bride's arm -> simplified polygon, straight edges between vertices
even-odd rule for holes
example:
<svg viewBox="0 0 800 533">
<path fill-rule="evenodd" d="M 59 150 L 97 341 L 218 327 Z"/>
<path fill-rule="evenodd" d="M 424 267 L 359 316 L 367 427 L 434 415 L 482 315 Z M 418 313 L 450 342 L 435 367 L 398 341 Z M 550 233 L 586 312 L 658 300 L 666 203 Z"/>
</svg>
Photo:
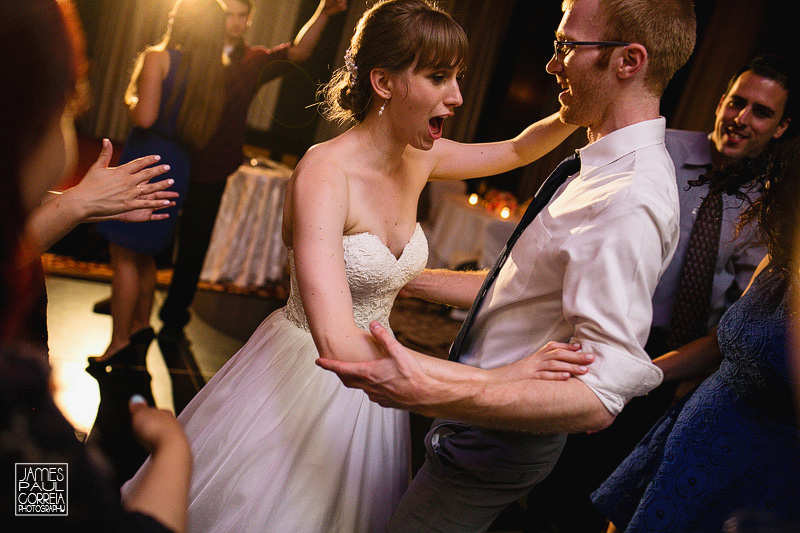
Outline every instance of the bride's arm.
<svg viewBox="0 0 800 533">
<path fill-rule="evenodd" d="M 479 271 L 457 271 L 442 269 L 426 269 L 403 287 L 403 296 L 417 298 L 462 309 L 469 309 L 476 297 L 488 272 L 487 270 Z"/>
<path fill-rule="evenodd" d="M 558 114 L 554 114 L 531 125 L 513 139 L 491 143 L 466 144 L 442 139 L 438 140 L 428 155 L 433 158 L 430 179 L 467 179 L 492 175 L 508 171 L 535 161 L 555 148 L 577 129 L 576 126 L 565 124 L 559 119 Z"/>
<path fill-rule="evenodd" d="M 348 205 L 347 178 L 331 162 L 310 152 L 300 163 L 292 180 L 287 198 L 292 229 L 292 243 L 298 287 L 313 338 L 321 357 L 354 361 L 362 361 L 379 357 L 379 353 L 369 333 L 358 328 L 354 322 L 352 302 L 345 270 L 342 235 L 347 223 Z"/>
</svg>

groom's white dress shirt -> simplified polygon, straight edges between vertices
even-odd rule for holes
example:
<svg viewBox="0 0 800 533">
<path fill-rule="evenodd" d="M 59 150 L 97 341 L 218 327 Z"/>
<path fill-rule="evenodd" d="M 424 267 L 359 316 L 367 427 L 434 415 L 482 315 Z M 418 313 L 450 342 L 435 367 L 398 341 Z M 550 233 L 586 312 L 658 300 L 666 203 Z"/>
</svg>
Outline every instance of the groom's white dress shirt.
<svg viewBox="0 0 800 533">
<path fill-rule="evenodd" d="M 587 374 L 579 377 L 597 396 L 610 413 L 617 415 L 630 398 L 647 393 L 661 382 L 662 374 L 642 349 L 648 335 L 652 317 L 651 301 L 656 285 L 674 253 L 679 237 L 679 206 L 674 167 L 664 145 L 665 121 L 664 117 L 624 127 L 580 149 L 581 171 L 568 179 L 520 237 L 486 297 L 467 336 L 460 362 L 487 369 L 511 363 L 537 351 L 549 341 L 580 342 L 584 351 L 597 355 Z"/>
</svg>

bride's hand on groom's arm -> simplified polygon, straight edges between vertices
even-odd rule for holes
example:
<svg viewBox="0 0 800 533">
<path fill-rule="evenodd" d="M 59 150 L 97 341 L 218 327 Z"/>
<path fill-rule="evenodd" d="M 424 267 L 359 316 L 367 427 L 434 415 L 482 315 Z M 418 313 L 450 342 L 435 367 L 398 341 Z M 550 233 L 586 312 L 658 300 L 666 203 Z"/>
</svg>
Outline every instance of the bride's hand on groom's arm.
<svg viewBox="0 0 800 533">
<path fill-rule="evenodd" d="M 564 380 L 588 373 L 588 365 L 594 361 L 594 355 L 582 352 L 580 344 L 574 343 L 563 343 L 551 341 L 535 353 L 514 363 L 494 369 L 492 371 L 503 379 L 514 380 L 533 379 L 556 380 Z"/>
</svg>

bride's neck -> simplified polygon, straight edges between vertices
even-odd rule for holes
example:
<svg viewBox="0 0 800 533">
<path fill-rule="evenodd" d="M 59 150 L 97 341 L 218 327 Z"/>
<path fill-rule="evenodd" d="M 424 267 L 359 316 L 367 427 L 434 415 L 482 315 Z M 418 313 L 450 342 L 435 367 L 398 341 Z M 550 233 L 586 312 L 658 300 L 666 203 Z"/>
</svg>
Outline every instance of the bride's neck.
<svg viewBox="0 0 800 533">
<path fill-rule="evenodd" d="M 390 172 L 402 165 L 403 155 L 408 147 L 407 143 L 400 142 L 392 132 L 387 122 L 381 123 L 373 117 L 369 117 L 363 122 L 350 129 L 355 138 L 355 142 L 359 144 L 359 152 L 364 159 L 364 163 L 375 169 L 385 173 Z"/>
</svg>

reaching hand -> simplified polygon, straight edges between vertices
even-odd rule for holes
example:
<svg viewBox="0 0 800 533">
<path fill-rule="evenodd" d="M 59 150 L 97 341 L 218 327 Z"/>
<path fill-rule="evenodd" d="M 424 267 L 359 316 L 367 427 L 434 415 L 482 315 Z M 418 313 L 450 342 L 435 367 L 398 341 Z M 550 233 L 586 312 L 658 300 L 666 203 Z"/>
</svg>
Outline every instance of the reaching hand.
<svg viewBox="0 0 800 533">
<path fill-rule="evenodd" d="M 138 159 L 117 167 L 109 167 L 113 149 L 109 141 L 104 138 L 101 153 L 79 184 L 67 191 L 81 201 L 88 211 L 88 217 L 101 218 L 111 218 L 133 222 L 166 219 L 168 214 L 158 214 L 153 211 L 174 205 L 173 199 L 179 195 L 175 192 L 165 190 L 175 182 L 171 179 L 149 184 L 149 180 L 168 171 L 169 165 L 150 166 L 160 160 L 160 156 L 149 156 Z"/>
<path fill-rule="evenodd" d="M 412 353 L 398 342 L 392 335 L 377 322 L 371 322 L 370 332 L 386 356 L 380 359 L 362 362 L 349 362 L 320 358 L 315 362 L 322 368 L 335 372 L 346 387 L 363 389 L 371 400 L 385 407 L 394 407 L 414 410 L 419 404 L 418 399 L 423 397 L 424 385 L 428 377 Z"/>
<path fill-rule="evenodd" d="M 134 435 L 142 446 L 151 454 L 155 453 L 166 445 L 177 443 L 188 447 L 181 425 L 170 411 L 147 406 L 143 398 L 134 396 L 129 403 L 129 409 L 131 416 L 131 424 Z"/>
<path fill-rule="evenodd" d="M 149 515 L 172 531 L 185 531 L 192 460 L 190 445 L 179 423 L 169 411 L 149 407 L 141 396 L 133 396 L 129 403 L 133 432 L 137 440 L 152 454 L 138 475 L 138 479 L 126 496 L 124 504 L 128 510 L 136 511 Z"/>
<path fill-rule="evenodd" d="M 347 0 L 321 0 L 322 8 L 324 13 L 330 16 L 337 14 L 346 10 L 348 6 Z"/>
</svg>

